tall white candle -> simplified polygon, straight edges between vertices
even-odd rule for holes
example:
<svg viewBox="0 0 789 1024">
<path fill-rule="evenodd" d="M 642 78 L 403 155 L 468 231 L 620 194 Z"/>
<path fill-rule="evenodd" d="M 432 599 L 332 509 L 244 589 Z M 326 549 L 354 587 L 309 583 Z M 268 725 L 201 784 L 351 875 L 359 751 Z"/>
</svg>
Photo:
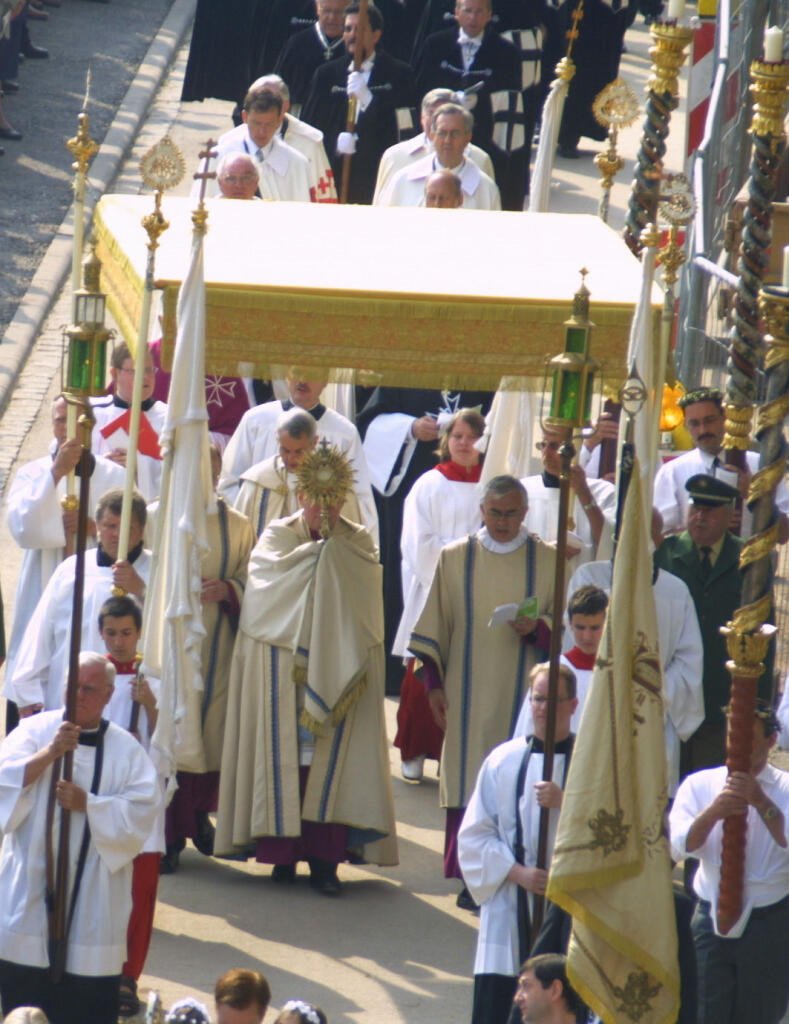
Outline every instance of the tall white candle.
<svg viewBox="0 0 789 1024">
<path fill-rule="evenodd" d="M 777 63 L 783 61 L 783 32 L 781 28 L 777 26 L 766 27 L 764 38 L 764 58 L 766 62 Z"/>
<path fill-rule="evenodd" d="M 783 247 L 782 281 L 782 288 L 789 290 L 789 245 Z"/>
<path fill-rule="evenodd" d="M 667 20 L 679 20 L 683 17 L 685 8 L 685 0 L 669 0 L 667 16 Z"/>
</svg>

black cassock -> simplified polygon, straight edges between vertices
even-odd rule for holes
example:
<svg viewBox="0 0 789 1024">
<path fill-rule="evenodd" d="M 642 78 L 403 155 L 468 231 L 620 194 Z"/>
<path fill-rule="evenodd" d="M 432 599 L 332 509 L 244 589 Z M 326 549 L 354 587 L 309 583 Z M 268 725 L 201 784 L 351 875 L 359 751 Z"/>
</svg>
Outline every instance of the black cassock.
<svg viewBox="0 0 789 1024">
<path fill-rule="evenodd" d="M 307 98 L 315 71 L 324 64 L 345 54 L 342 36 L 324 45 L 314 25 L 306 29 L 298 32 L 288 40 L 275 65 L 274 72 L 282 77 L 289 87 L 291 103 L 300 106 L 304 104 Z"/>
<path fill-rule="evenodd" d="M 222 4 L 215 0 L 198 0 L 181 100 L 188 101 L 210 98 L 237 101 L 244 96 L 253 76 L 253 42 L 251 36 L 252 27 L 268 7 L 268 0 L 223 0 Z"/>
<path fill-rule="evenodd" d="M 401 139 L 397 114 L 398 109 L 413 110 L 415 105 L 414 74 L 409 65 L 392 57 L 384 51 L 377 50 L 368 85 L 373 97 L 367 109 L 358 115 L 356 153 L 352 156 L 349 195 L 349 202 L 369 205 L 372 200 L 379 162 L 383 152 Z M 337 136 L 346 128 L 348 98 L 346 90 L 350 58 L 346 55 L 318 68 L 314 75 L 309 95 L 302 109 L 301 116 L 304 121 L 323 131 L 325 148 L 334 173 L 338 191 L 342 180 L 342 157 L 336 153 Z"/>
<path fill-rule="evenodd" d="M 416 66 L 417 88 L 420 97 L 433 88 L 444 87 L 474 93 L 476 99 L 471 110 L 474 117 L 473 142 L 490 154 L 505 210 L 521 210 L 527 186 L 527 172 L 530 139 L 521 138 L 520 143 L 497 144 L 495 140 L 501 136 L 500 126 L 507 126 L 507 135 L 513 128 L 525 133 L 521 94 L 522 86 L 521 54 L 514 44 L 499 37 L 495 29 L 488 26 L 474 60 L 467 71 L 464 67 L 457 28 L 435 33 L 426 39 Z M 495 112 L 492 97 L 508 94 L 512 106 Z"/>
<path fill-rule="evenodd" d="M 592 113 L 592 105 L 598 93 L 618 75 L 625 32 L 631 18 L 627 0 L 584 0 L 583 17 L 579 24 L 579 35 L 574 44 L 572 56 L 576 69 L 566 97 L 558 142 L 561 147 L 575 148 L 582 136 L 602 142 L 607 138 L 607 130 L 597 122 Z M 567 0 L 557 13 L 563 33 L 569 30 L 572 21 L 571 16 L 577 5 L 576 0 Z"/>
<path fill-rule="evenodd" d="M 378 514 L 384 591 L 386 667 L 386 686 L 388 694 L 399 694 L 403 675 L 403 660 L 390 654 L 403 609 L 400 545 L 404 502 L 415 480 L 438 463 L 436 441 L 427 442 L 417 441 L 407 469 L 398 487 L 392 495 L 385 497 L 373 488 Z M 483 414 L 488 413 L 493 397 L 492 392 L 474 391 L 446 392 L 430 389 L 378 387 L 374 390 L 363 410 L 357 416 L 357 426 L 363 439 L 373 420 L 380 415 L 400 413 L 419 418 L 429 414 L 436 416 L 442 411 L 452 412 L 460 408 L 480 407 Z M 399 472 L 400 462 L 399 458 L 389 478 L 391 479 Z"/>
</svg>

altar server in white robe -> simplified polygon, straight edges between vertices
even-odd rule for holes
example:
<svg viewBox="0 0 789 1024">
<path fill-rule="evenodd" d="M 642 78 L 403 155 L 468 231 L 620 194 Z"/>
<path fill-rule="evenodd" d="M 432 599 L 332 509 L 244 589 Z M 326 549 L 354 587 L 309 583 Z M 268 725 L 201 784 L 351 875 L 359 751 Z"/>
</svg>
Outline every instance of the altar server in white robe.
<svg viewBox="0 0 789 1024">
<path fill-rule="evenodd" d="M 67 440 L 67 408 L 65 399 L 58 395 L 52 405 L 53 438 L 49 454 L 25 464 L 19 468 L 7 495 L 7 523 L 12 537 L 24 551 L 14 602 L 14 621 L 7 652 L 6 676 L 11 677 L 17 649 L 29 621 L 48 581 L 66 554 L 67 539 L 75 535 L 77 511 L 62 511 L 61 500 L 66 493 L 67 475 L 78 463 L 82 449 L 78 439 Z M 90 480 L 90 507 L 92 511 L 98 497 L 111 488 L 123 487 L 125 470 L 109 460 L 96 455 Z M 95 525 L 91 517 L 88 533 L 88 544 L 94 545 Z"/>
<path fill-rule="evenodd" d="M 93 411 L 96 421 L 92 437 L 92 452 L 102 455 L 124 468 L 129 445 L 130 407 L 134 384 L 135 362 L 126 344 L 122 342 L 113 349 L 110 373 L 115 392 L 109 398 L 97 400 L 93 403 Z M 162 466 L 158 440 L 166 415 L 167 405 L 153 397 L 156 373 L 152 354 L 146 349 L 140 425 L 138 444 L 136 482 L 138 489 L 148 503 L 159 496 Z"/>
<path fill-rule="evenodd" d="M 546 733 L 549 664 L 544 663 L 531 670 L 530 691 L 534 714 L 534 733 L 530 738 L 519 737 L 497 746 L 483 762 L 458 835 L 458 855 L 465 883 L 480 907 L 480 925 L 474 969 L 474 1002 L 471 1024 L 494 1024 L 508 1019 L 520 967 L 535 937 L 530 934 L 529 920 L 533 907 L 533 894 L 544 894 L 573 739 L 569 724 L 577 705 L 575 674 L 565 665 L 560 666 L 555 738 L 556 748 L 552 782 L 543 782 L 543 745 Z M 550 808 L 547 868 L 536 868 L 540 810 Z"/>
<path fill-rule="evenodd" d="M 702 683 L 703 647 L 696 609 L 685 581 L 659 568 L 653 576 L 653 586 L 657 619 L 660 657 L 663 676 L 664 716 L 668 794 L 673 797 L 679 783 L 680 742 L 689 739 L 704 720 L 704 703 Z M 569 580 L 568 592 L 573 593 L 582 586 L 592 585 L 604 590 L 610 597 L 612 582 L 612 563 L 608 561 L 594 561 L 580 566 Z"/>
<path fill-rule="evenodd" d="M 75 722 L 64 722 L 61 708 L 25 719 L 0 745 L 0 827 L 3 833 L 0 874 L 3 899 L 0 905 L 0 993 L 5 1014 L 20 1005 L 41 1006 L 54 1024 L 116 1024 L 119 979 L 126 952 L 126 931 L 131 905 L 132 862 L 150 833 L 162 803 L 154 767 L 139 742 L 122 728 L 102 720 L 102 712 L 113 694 L 114 668 L 101 654 L 81 653 Z M 87 838 L 87 851 L 76 895 L 68 938 L 64 980 L 54 985 L 50 980 L 46 903 L 46 825 L 52 763 L 67 750 L 74 751 L 74 781 L 58 781 L 55 788 L 56 803 L 71 811 L 69 858 L 72 893 L 81 846 Z M 61 815 L 55 814 L 55 844 Z"/>
<path fill-rule="evenodd" d="M 286 380 L 291 399 L 286 401 L 276 400 L 256 407 L 245 413 L 223 454 L 222 471 L 217 491 L 230 502 L 235 502 L 242 474 L 258 463 L 278 453 L 277 424 L 282 413 L 296 406 L 310 413 L 317 423 L 318 443 L 324 441 L 337 448 L 349 459 L 354 475 L 353 491 L 358 501 L 362 524 L 368 529 L 378 545 L 378 519 L 362 444 L 356 427 L 345 417 L 321 403 L 321 394 L 326 385 L 326 380 L 307 380 L 292 375 Z"/>
<path fill-rule="evenodd" d="M 570 477 L 571 496 L 568 550 L 569 564 L 572 570 L 585 562 L 610 555 L 616 514 L 616 491 L 613 485 L 603 480 L 587 478 L 583 469 L 577 464 L 571 466 Z M 526 520 L 526 528 L 546 543 L 554 543 L 557 539 L 560 461 L 559 448 L 563 440 L 562 434 L 543 427 L 543 440 L 537 444 L 541 453 L 543 473 L 526 477 L 522 481 L 527 491 L 529 503 L 529 513 Z"/>
<path fill-rule="evenodd" d="M 476 409 L 460 409 L 441 430 L 438 452 L 440 463 L 417 479 L 405 500 L 401 541 L 404 608 L 392 652 L 407 662 L 397 714 L 398 731 L 394 742 L 401 752 L 403 777 L 412 781 L 421 781 L 425 757 L 440 760 L 443 732 L 434 721 L 423 684 L 414 675 L 412 658 L 407 653 L 412 630 L 427 598 L 441 551 L 449 542 L 476 532 L 481 522 L 479 481 L 481 473 L 480 455 L 475 446 L 484 431 L 485 419 Z"/>
<path fill-rule="evenodd" d="M 68 666 L 74 580 L 76 557 L 71 555 L 56 570 L 45 589 L 21 641 L 13 675 L 6 681 L 6 696 L 17 703 L 21 716 L 59 707 L 62 701 L 62 687 Z M 101 649 L 102 643 L 98 629 L 98 613 L 116 585 L 139 599 L 144 596 L 150 569 L 150 553 L 143 548 L 142 539 L 147 515 L 144 499 L 137 493 L 133 500 L 130 530 L 128 560 L 117 562 L 123 492 L 114 489 L 102 496 L 96 508 L 97 547 L 86 553 L 81 643 L 82 650 Z"/>
</svg>

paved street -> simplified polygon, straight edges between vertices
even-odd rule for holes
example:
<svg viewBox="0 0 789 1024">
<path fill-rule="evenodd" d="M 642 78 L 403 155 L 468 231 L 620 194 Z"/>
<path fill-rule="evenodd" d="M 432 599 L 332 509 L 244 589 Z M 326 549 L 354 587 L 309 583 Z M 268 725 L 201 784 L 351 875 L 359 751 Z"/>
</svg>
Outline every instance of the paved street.
<svg viewBox="0 0 789 1024">
<path fill-rule="evenodd" d="M 361 1024 L 453 1024 L 468 1019 L 477 918 L 454 907 L 457 885 L 441 878 L 443 819 L 437 804 L 437 780 L 433 769 L 422 786 L 402 782 L 394 755 L 392 769 L 400 845 L 401 866 L 393 869 L 341 868 L 341 878 L 347 883 L 341 897 L 332 901 L 310 891 L 304 875 L 294 887 L 273 886 L 267 868 L 208 860 L 189 848 L 177 876 L 162 879 L 153 945 L 141 989 L 158 988 L 167 1003 L 189 993 L 208 1001 L 214 978 L 231 965 L 261 968 L 271 983 L 276 1007 L 292 996 L 320 1004 L 332 1022 L 351 1021 Z M 16 461 L 38 457 L 50 437 L 47 398 L 58 390 L 60 327 L 70 317 L 67 291 L 56 300 L 0 423 L 0 487 L 5 483 Z M 140 192 L 139 157 L 168 131 L 184 153 L 191 169 L 204 140 L 229 128 L 229 104 L 211 101 L 183 106 L 178 102 L 187 49 L 182 47 L 139 131 L 113 191 Z M 595 213 L 599 196 L 598 174 L 590 158 L 579 161 L 558 161 L 555 177 L 556 211 Z M 155 26 L 167 14 L 187 6 L 185 1 L 148 0 L 104 6 L 63 0 L 81 14 L 108 17 L 121 11 L 139 18 L 131 32 L 138 60 Z M 68 156 L 54 144 L 41 177 L 58 182 L 61 206 L 47 213 L 35 230 L 39 244 L 29 257 L 36 262 L 62 216 L 68 187 Z M 630 33 L 621 71 L 641 97 L 648 74 L 648 36 L 639 23 Z M 611 225 L 621 229 L 640 125 L 621 133 L 622 152 L 630 159 L 611 195 Z M 19 557 L 2 521 L 0 533 L 3 554 L 0 576 L 9 620 Z M 13 187 L 4 198 L 3 228 L 18 227 L 29 196 Z M 96 75 L 94 88 L 106 124 L 121 101 L 123 89 L 103 91 Z M 675 118 L 667 167 L 679 171 L 683 145 L 682 118 Z M 78 101 L 57 116 L 58 141 L 74 132 Z M 31 276 L 20 273 L 13 287 L 20 298 Z M 129 60 L 112 49 L 113 57 L 97 61 L 100 67 Z M 386 701 L 390 737 L 394 735 L 394 700 Z M 47 32 L 35 28 L 35 41 L 48 45 Z M 185 195 L 191 185 L 187 179 L 177 191 Z M 84 20 L 80 31 L 87 35 L 91 22 Z M 56 13 L 45 30 L 61 17 Z M 72 100 L 82 94 L 71 88 Z"/>
</svg>

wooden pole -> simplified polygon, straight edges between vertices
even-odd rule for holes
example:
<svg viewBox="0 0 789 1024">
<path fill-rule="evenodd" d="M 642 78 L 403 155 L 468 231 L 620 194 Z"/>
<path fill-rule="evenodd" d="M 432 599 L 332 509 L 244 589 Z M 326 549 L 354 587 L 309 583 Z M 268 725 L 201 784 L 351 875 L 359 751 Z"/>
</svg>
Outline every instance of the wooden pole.
<svg viewBox="0 0 789 1024">
<path fill-rule="evenodd" d="M 360 0 L 354 48 L 353 65 L 354 71 L 358 72 L 371 51 L 371 32 L 368 9 L 368 0 Z M 352 159 L 352 154 L 347 153 L 343 155 L 341 181 L 341 187 L 339 200 L 340 204 L 347 204 L 348 200 Z M 349 96 L 348 101 L 345 131 L 352 134 L 355 132 L 358 113 L 358 106 L 355 97 Z"/>
<path fill-rule="evenodd" d="M 572 428 L 567 428 L 565 439 L 559 450 L 561 462 L 556 550 L 556 564 L 554 584 L 553 616 L 549 653 L 548 699 L 547 706 L 542 781 L 552 781 L 553 773 L 561 648 L 567 545 L 567 532 L 570 502 L 570 468 L 576 452 L 572 439 Z M 548 837 L 550 808 L 540 807 L 538 846 L 536 867 L 546 869 L 548 865 Z M 544 918 L 545 908 L 545 897 L 535 893 L 533 904 L 532 925 L 532 941 L 536 939 Z"/>
<path fill-rule="evenodd" d="M 80 459 L 80 488 L 75 557 L 76 561 L 74 582 L 68 677 L 66 690 L 64 720 L 75 722 L 83 611 L 84 571 L 89 501 L 90 471 L 90 440 L 94 419 L 90 405 L 85 402 L 78 424 L 82 437 L 82 451 Z M 49 952 L 51 980 L 56 983 L 61 980 L 65 971 L 67 952 L 67 922 L 69 895 L 68 880 L 69 873 L 70 813 L 66 808 L 61 808 L 53 903 L 49 921 Z M 62 779 L 71 782 L 73 775 L 73 752 L 69 751 L 52 767 L 55 779 L 62 766 Z M 51 834 L 47 841 L 51 848 Z"/>
</svg>

